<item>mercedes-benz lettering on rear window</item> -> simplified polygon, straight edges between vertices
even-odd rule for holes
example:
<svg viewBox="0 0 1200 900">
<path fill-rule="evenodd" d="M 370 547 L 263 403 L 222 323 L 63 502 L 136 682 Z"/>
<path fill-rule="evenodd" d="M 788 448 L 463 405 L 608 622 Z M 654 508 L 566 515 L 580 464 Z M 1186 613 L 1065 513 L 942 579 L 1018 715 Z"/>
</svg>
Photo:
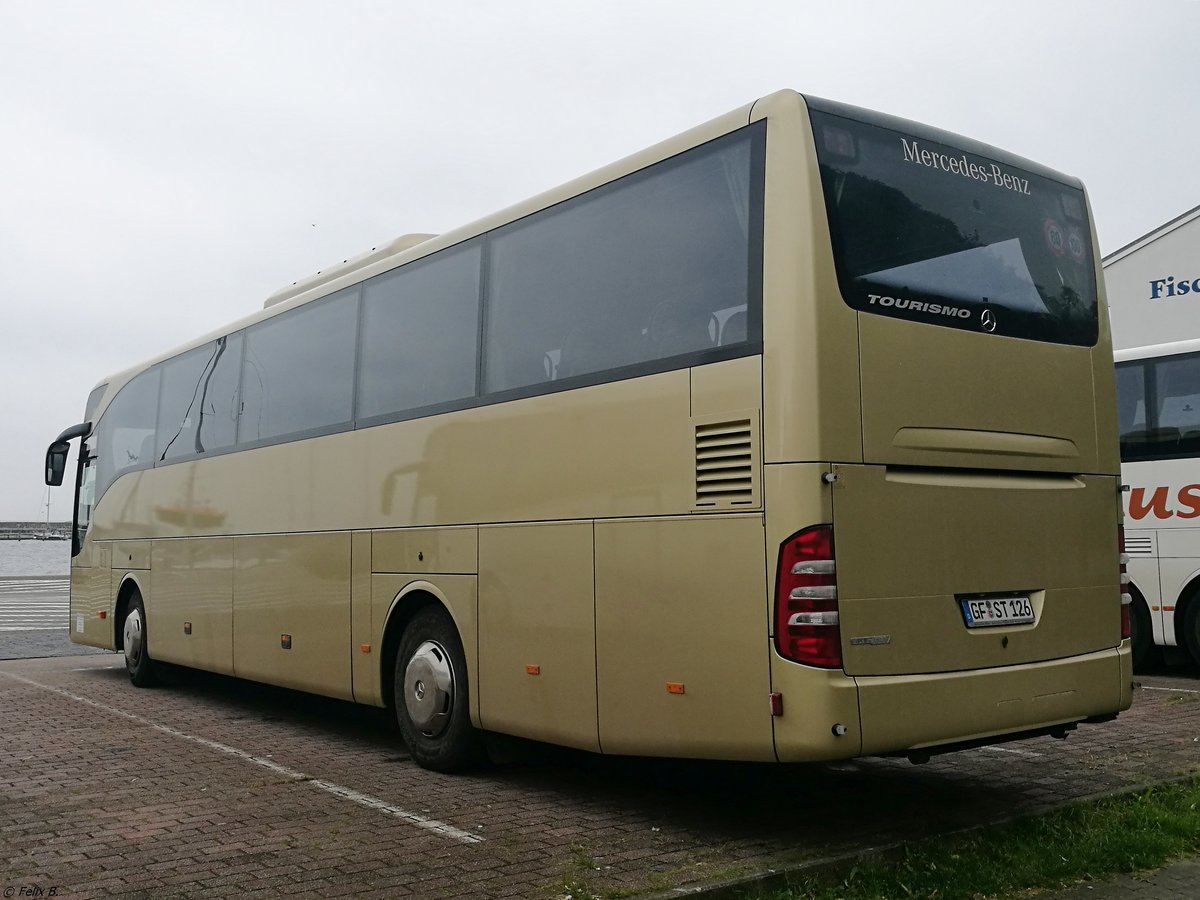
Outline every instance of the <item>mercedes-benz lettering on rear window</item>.
<svg viewBox="0 0 1200 900">
<path fill-rule="evenodd" d="M 974 149 L 959 149 L 920 134 L 908 133 L 820 109 L 810 109 L 840 288 L 847 303 L 862 311 L 985 333 L 1081 345 L 1093 345 L 1097 337 L 1097 300 L 1089 223 L 1082 190 L 1037 171 L 1029 171 L 1003 158 L 990 158 Z"/>
</svg>

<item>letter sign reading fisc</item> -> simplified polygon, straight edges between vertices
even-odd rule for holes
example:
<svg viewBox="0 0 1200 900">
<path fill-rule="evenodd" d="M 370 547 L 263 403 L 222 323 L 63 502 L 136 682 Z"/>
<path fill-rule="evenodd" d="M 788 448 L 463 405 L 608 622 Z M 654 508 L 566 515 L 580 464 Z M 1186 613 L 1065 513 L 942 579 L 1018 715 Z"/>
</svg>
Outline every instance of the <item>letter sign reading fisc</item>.
<svg viewBox="0 0 1200 900">
<path fill-rule="evenodd" d="M 1200 276 L 1190 280 L 1186 277 L 1177 279 L 1174 275 L 1158 279 L 1154 279 L 1149 282 L 1151 300 L 1155 300 L 1192 294 L 1200 295 Z"/>
</svg>

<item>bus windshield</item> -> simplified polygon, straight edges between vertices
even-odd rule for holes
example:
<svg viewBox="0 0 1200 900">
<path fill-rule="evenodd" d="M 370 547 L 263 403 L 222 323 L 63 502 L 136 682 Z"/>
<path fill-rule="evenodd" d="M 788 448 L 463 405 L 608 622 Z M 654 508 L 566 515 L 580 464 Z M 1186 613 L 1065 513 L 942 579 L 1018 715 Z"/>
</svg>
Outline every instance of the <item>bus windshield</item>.
<svg viewBox="0 0 1200 900">
<path fill-rule="evenodd" d="M 810 110 L 840 287 L 846 303 L 861 311 L 1022 338 L 1089 346 L 1097 340 L 1097 296 L 1086 202 L 1082 189 L 1013 164 L 1007 154 L 981 155 L 982 144 L 969 150 L 818 109 Z"/>
</svg>

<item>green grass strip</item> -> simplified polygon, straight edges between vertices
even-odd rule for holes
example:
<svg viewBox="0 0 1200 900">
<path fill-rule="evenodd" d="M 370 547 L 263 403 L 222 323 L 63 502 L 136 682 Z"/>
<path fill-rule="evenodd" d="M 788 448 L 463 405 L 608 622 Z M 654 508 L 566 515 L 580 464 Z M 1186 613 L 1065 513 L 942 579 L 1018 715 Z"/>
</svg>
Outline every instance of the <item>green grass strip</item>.
<svg viewBox="0 0 1200 900">
<path fill-rule="evenodd" d="M 904 848 L 887 861 L 859 863 L 834 875 L 825 874 L 797 877 L 787 890 L 755 895 L 770 900 L 896 900 L 909 897 L 930 900 L 977 900 L 1009 896 L 1024 889 L 1058 887 L 1088 879 L 1157 868 L 1170 861 L 1200 852 L 1200 779 L 1075 805 L 1038 817 L 944 838 L 924 840 Z"/>
</svg>

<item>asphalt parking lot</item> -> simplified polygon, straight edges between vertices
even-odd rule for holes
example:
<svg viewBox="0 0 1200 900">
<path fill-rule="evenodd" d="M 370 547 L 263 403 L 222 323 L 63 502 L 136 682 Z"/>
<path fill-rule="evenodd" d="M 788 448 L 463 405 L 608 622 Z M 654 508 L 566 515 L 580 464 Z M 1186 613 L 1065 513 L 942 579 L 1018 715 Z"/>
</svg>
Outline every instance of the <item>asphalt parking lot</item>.
<svg viewBox="0 0 1200 900">
<path fill-rule="evenodd" d="M 199 673 L 153 691 L 132 688 L 119 655 L 0 661 L 0 873 L 0 887 L 7 896 L 136 897 L 224 897 L 263 890 L 271 894 L 537 898 L 668 894 L 1044 810 L 1073 800 L 1200 772 L 1200 680 L 1172 673 L 1140 678 L 1133 708 L 1113 723 L 1081 728 L 1064 742 L 1049 738 L 939 757 L 920 767 L 901 760 L 868 759 L 834 765 L 778 766 L 609 758 L 568 751 L 538 750 L 469 776 L 443 776 L 414 766 L 383 712 Z"/>
</svg>

